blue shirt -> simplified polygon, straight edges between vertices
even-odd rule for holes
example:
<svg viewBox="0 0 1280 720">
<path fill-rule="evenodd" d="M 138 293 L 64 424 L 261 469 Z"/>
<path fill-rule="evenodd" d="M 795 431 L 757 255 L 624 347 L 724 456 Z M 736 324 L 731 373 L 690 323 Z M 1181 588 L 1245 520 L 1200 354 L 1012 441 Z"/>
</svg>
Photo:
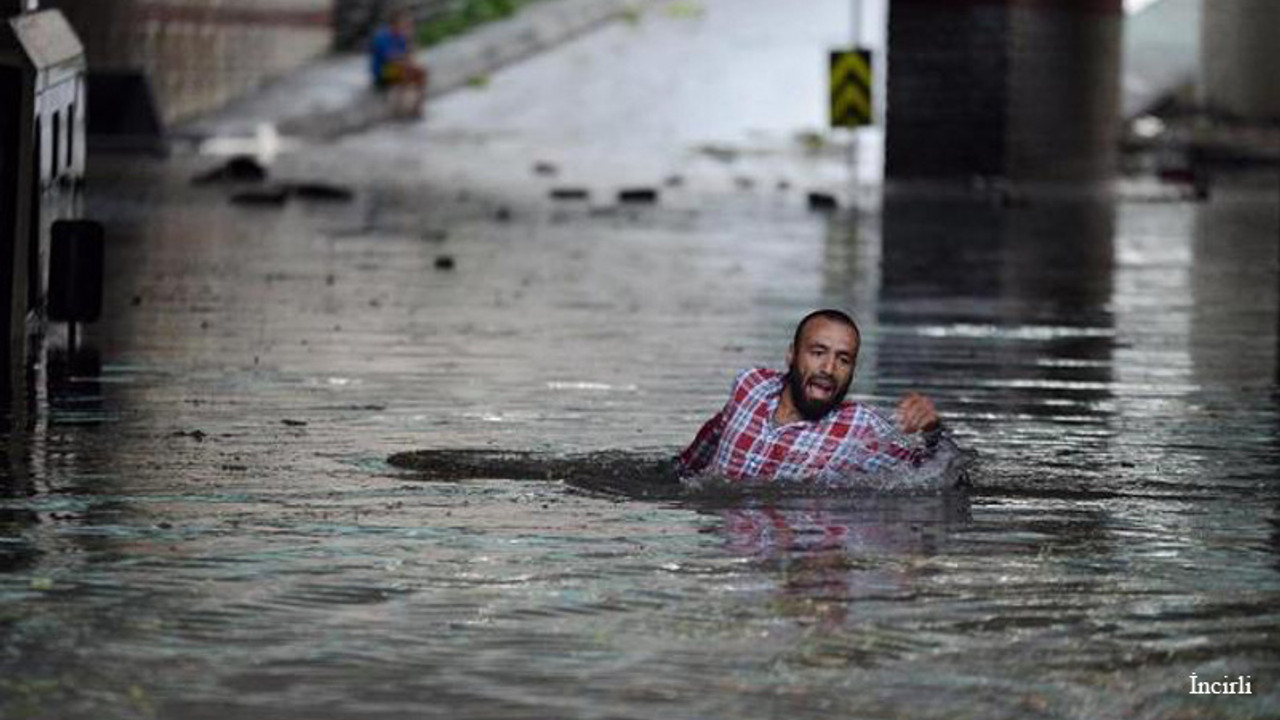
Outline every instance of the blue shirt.
<svg viewBox="0 0 1280 720">
<path fill-rule="evenodd" d="M 390 26 L 386 26 L 379 29 L 372 38 L 371 45 L 371 67 L 374 84 L 381 84 L 385 81 L 384 76 L 384 69 L 388 64 L 405 56 L 408 51 L 408 39 Z"/>
</svg>

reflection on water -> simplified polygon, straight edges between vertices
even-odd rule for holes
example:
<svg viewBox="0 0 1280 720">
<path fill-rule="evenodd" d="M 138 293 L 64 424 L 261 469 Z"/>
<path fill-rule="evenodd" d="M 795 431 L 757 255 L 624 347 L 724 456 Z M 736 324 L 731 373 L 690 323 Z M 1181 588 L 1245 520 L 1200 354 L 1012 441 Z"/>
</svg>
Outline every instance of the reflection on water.
<svg viewBox="0 0 1280 720">
<path fill-rule="evenodd" d="M 790 498 L 780 503 L 738 502 L 736 506 L 705 509 L 720 521 L 711 531 L 723 537 L 728 552 L 750 558 L 764 571 L 779 578 L 776 598 L 770 602 L 782 616 L 836 630 L 848 624 L 859 603 L 900 597 L 913 592 L 911 565 L 877 562 L 877 558 L 906 557 L 920 559 L 938 554 L 948 543 L 948 536 L 971 521 L 968 496 L 960 492 L 927 496 L 875 495 L 852 498 Z M 879 653 L 858 650 L 861 664 L 873 665 L 883 660 Z"/>
</svg>

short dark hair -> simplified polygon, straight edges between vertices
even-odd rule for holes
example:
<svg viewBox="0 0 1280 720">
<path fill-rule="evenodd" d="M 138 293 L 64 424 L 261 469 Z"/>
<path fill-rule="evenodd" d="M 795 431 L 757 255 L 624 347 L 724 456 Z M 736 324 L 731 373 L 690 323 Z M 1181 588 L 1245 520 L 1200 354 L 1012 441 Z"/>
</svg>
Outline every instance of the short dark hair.
<svg viewBox="0 0 1280 720">
<path fill-rule="evenodd" d="M 798 352 L 801 338 L 805 327 L 812 320 L 821 318 L 840 323 L 849 327 L 853 330 L 859 346 L 861 342 L 861 335 L 859 327 L 850 315 L 837 309 L 826 308 L 811 312 L 802 319 L 797 326 L 793 338 L 792 347 Z"/>
</svg>

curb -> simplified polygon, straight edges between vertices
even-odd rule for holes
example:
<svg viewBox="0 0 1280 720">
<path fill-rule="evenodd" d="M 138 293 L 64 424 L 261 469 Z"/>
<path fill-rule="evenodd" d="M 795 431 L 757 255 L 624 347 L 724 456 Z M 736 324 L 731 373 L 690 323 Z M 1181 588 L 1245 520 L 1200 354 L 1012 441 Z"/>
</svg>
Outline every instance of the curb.
<svg viewBox="0 0 1280 720">
<path fill-rule="evenodd" d="M 252 134 L 255 128 L 264 124 L 274 125 L 281 134 L 311 139 L 329 139 L 366 129 L 393 117 L 393 107 L 371 88 L 365 53 L 348 53 L 330 56 L 273 81 L 261 89 L 214 112 L 179 125 L 171 134 L 189 138 Z M 562 44 L 631 13 L 658 0 L 544 0 L 507 19 L 496 22 L 416 54 L 418 59 L 430 68 L 432 76 L 429 99 L 468 86 L 473 80 Z"/>
</svg>

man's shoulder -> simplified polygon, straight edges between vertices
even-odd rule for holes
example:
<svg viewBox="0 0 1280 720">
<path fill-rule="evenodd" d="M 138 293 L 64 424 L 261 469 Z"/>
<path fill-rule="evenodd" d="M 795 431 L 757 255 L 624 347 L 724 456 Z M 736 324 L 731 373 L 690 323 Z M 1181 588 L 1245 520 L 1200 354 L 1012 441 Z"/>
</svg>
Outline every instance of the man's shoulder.
<svg viewBox="0 0 1280 720">
<path fill-rule="evenodd" d="M 397 44 L 401 39 L 400 34 L 393 28 L 389 26 L 383 26 L 376 30 L 372 37 L 372 43 L 376 46 L 384 47 Z"/>
<path fill-rule="evenodd" d="M 739 372 L 735 378 L 733 385 L 735 392 L 749 392 L 761 386 L 778 382 L 782 376 L 781 372 L 768 368 L 759 367 L 745 369 Z"/>
<path fill-rule="evenodd" d="M 850 428 L 869 427 L 880 433 L 892 427 L 892 423 L 881 415 L 872 406 L 853 400 L 846 400 L 841 403 L 833 418 L 835 422 Z"/>
</svg>

